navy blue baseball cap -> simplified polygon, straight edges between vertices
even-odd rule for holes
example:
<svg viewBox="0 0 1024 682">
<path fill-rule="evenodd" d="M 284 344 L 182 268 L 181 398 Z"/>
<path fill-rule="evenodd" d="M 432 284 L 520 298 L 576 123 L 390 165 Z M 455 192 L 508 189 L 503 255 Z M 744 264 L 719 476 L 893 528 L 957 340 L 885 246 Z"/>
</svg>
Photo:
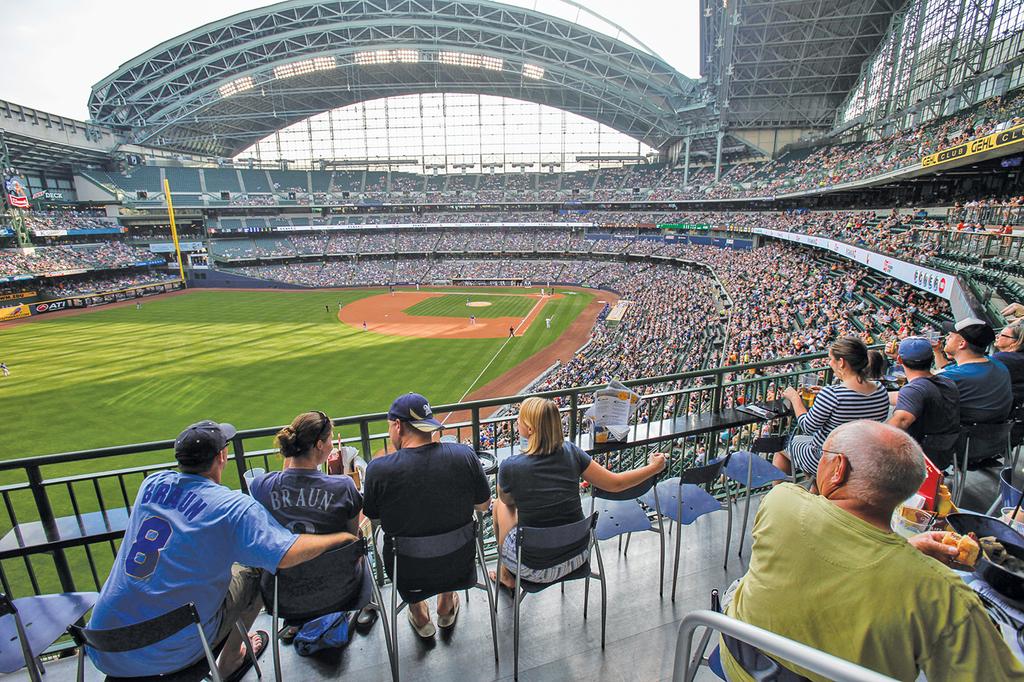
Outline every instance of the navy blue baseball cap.
<svg viewBox="0 0 1024 682">
<path fill-rule="evenodd" d="M 432 432 L 444 427 L 433 415 L 432 410 L 426 398 L 420 394 L 412 393 L 407 393 L 395 399 L 390 408 L 387 415 L 387 419 L 405 422 L 424 432 Z"/>
<path fill-rule="evenodd" d="M 210 420 L 204 420 L 191 425 L 181 432 L 175 442 L 175 457 L 181 464 L 190 465 L 200 464 L 213 459 L 228 443 L 237 432 L 236 428 L 228 423 L 220 423 Z"/>
<path fill-rule="evenodd" d="M 902 340 L 899 345 L 898 354 L 902 359 L 912 362 L 924 362 L 933 359 L 934 355 L 933 349 L 931 343 L 926 339 L 922 337 L 909 337 Z"/>
</svg>

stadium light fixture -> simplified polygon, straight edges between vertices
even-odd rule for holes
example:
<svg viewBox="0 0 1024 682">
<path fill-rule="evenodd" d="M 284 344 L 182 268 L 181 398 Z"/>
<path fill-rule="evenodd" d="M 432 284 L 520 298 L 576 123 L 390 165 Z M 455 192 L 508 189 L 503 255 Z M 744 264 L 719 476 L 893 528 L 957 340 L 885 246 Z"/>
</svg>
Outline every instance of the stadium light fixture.
<svg viewBox="0 0 1024 682">
<path fill-rule="evenodd" d="M 244 76 L 219 87 L 218 91 L 221 96 L 225 98 L 253 88 L 254 84 L 253 78 L 249 76 Z"/>
<path fill-rule="evenodd" d="M 438 53 L 438 62 L 443 64 L 475 68 L 481 68 L 494 71 L 501 71 L 503 67 L 503 61 L 502 59 L 489 56 L 447 51 L 442 51 Z"/>
<path fill-rule="evenodd" d="M 316 57 L 310 59 L 294 62 L 273 68 L 273 75 L 275 79 L 286 78 L 302 75 L 333 69 L 336 67 L 336 61 L 334 57 Z"/>
<path fill-rule="evenodd" d="M 418 63 L 420 60 L 420 54 L 418 50 L 408 49 L 389 49 L 387 50 L 365 51 L 355 53 L 354 58 L 355 63 L 361 65 L 373 65 L 397 63 Z"/>
<path fill-rule="evenodd" d="M 527 78 L 538 80 L 543 79 L 545 72 L 544 68 L 528 63 L 524 63 L 522 69 L 522 75 Z"/>
</svg>

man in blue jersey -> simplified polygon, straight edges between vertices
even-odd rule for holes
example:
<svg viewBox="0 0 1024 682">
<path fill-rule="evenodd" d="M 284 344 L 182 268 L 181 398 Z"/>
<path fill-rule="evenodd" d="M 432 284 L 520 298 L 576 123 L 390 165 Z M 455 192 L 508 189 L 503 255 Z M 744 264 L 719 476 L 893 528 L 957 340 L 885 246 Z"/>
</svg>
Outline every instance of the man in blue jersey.
<svg viewBox="0 0 1024 682">
<path fill-rule="evenodd" d="M 134 503 L 125 537 L 89 622 L 90 629 L 111 629 L 146 621 L 191 602 L 196 605 L 208 642 L 220 652 L 217 665 L 222 677 L 230 682 L 241 678 L 251 665 L 244 656 L 243 638 L 234 625 L 239 619 L 248 629 L 262 606 L 259 591 L 260 570 L 274 571 L 301 563 L 357 538 L 348 532 L 319 535 L 296 535 L 286 530 L 255 499 L 219 484 L 228 458 L 228 444 L 237 431 L 232 425 L 203 420 L 182 431 L 174 446 L 180 471 L 161 471 L 146 478 Z M 86 649 L 96 667 L 111 676 L 130 677 L 170 673 L 189 667 L 204 656 L 196 629 L 189 627 L 149 647 L 114 653 Z M 267 642 L 267 632 L 258 632 L 249 637 L 255 650 L 261 653 Z"/>
</svg>

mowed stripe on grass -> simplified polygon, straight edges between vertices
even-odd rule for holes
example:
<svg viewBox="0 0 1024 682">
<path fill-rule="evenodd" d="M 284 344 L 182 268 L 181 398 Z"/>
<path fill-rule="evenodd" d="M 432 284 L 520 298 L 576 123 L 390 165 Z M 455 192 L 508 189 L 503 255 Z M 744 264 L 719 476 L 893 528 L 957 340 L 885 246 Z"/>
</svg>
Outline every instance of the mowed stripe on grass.
<svg viewBox="0 0 1024 682">
<path fill-rule="evenodd" d="M 469 319 L 472 315 L 478 318 L 525 317 L 541 298 L 530 296 L 516 296 L 482 295 L 475 297 L 471 294 L 448 294 L 439 296 L 433 296 L 402 310 L 405 314 L 413 316 L 454 317 Z M 471 302 L 490 303 L 485 306 L 470 306 Z"/>
</svg>

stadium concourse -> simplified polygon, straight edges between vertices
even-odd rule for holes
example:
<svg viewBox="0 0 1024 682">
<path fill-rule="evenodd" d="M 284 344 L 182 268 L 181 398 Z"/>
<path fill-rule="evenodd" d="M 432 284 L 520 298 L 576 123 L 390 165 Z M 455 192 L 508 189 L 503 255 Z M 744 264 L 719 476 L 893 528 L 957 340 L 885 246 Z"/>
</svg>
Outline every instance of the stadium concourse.
<svg viewBox="0 0 1024 682">
<path fill-rule="evenodd" d="M 0 672 L 18 680 L 63 679 L 257 679 L 250 653 L 277 679 L 749 680 L 778 661 L 787 680 L 1024 680 L 1024 516 L 1020 515 L 1024 388 L 1024 4 L 994 0 L 864 0 L 694 4 L 672 41 L 692 48 L 696 73 L 685 74 L 649 46 L 647 22 L 670 24 L 668 8 L 625 28 L 575 2 L 285 0 L 152 40 L 153 47 L 94 77 L 85 121 L 0 100 L 0 387 L 9 424 L 0 437 Z M 683 656 L 695 623 L 710 628 L 692 657 Z"/>
</svg>

